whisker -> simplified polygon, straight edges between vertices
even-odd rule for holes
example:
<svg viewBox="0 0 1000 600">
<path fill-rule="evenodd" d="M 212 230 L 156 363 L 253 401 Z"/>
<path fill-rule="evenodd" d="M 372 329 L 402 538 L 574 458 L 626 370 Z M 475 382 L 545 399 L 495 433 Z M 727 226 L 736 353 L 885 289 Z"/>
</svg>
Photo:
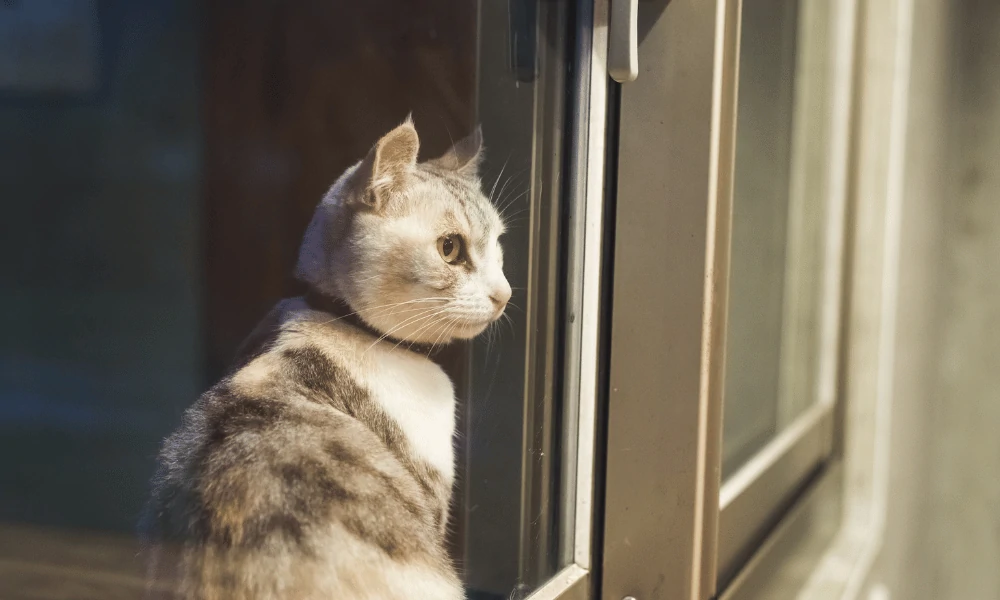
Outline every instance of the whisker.
<svg viewBox="0 0 1000 600">
<path fill-rule="evenodd" d="M 513 194 L 499 207 L 498 214 L 505 223 L 511 216 L 510 211 L 513 209 L 517 209 L 518 214 L 521 211 L 526 210 L 531 207 L 527 204 L 521 205 L 520 200 L 528 194 L 528 189 L 522 192 Z"/>
<path fill-rule="evenodd" d="M 449 321 L 435 340 L 431 345 L 428 354 L 430 354 L 436 346 L 438 342 L 443 338 L 441 337 L 447 338 L 450 334 L 459 320 L 459 317 L 455 316 Z"/>
<path fill-rule="evenodd" d="M 520 173 L 516 173 L 508 178 L 503 185 L 500 190 L 497 194 L 498 198 L 495 203 L 496 205 L 505 206 L 503 203 L 503 195 L 504 191 L 514 178 L 520 175 Z"/>
<path fill-rule="evenodd" d="M 489 330 L 490 330 L 490 336 L 489 343 L 490 347 L 497 345 L 501 340 L 499 324 L 499 320 L 491 322 Z"/>
<path fill-rule="evenodd" d="M 524 310 L 521 307 L 516 304 L 512 302 L 508 301 L 507 306 L 510 307 L 514 308 L 522 312 L 523 314 Z"/>
<path fill-rule="evenodd" d="M 504 222 L 504 226 L 508 231 L 520 227 L 524 223 L 528 222 L 530 215 L 525 215 Z"/>
<path fill-rule="evenodd" d="M 486 336 L 486 351 L 487 357 L 490 353 L 492 348 L 493 342 L 493 326 L 495 322 L 488 324 L 485 332 Z"/>
<path fill-rule="evenodd" d="M 512 318 L 505 313 L 500 316 L 504 319 L 504 322 L 508 325 L 510 329 L 511 335 L 516 335 L 516 326 Z M 504 329 L 499 328 L 501 332 Z M 498 323 L 500 322 L 498 319 Z"/>
<path fill-rule="evenodd" d="M 493 194 L 496 189 L 497 184 L 498 184 L 509 161 L 512 153 L 509 153 L 507 158 L 504 163 L 491 189 L 489 196 L 488 196 L 491 202 L 493 201 Z"/>
<path fill-rule="evenodd" d="M 504 314 L 503 316 L 506 317 L 506 322 L 509 326 L 511 335 L 516 335 L 516 326 L 514 320 L 508 315 Z"/>
<path fill-rule="evenodd" d="M 517 193 L 512 192 L 512 196 L 502 204 L 498 211 L 501 217 L 505 219 L 509 217 L 506 213 L 514 204 L 518 200 L 528 194 L 530 190 L 524 190 L 523 192 Z M 524 207 L 520 211 L 527 210 L 528 207 Z"/>
<path fill-rule="evenodd" d="M 506 214 L 506 212 L 501 213 L 501 217 L 504 221 L 506 223 L 518 216 L 528 211 L 530 207 L 526 206 L 517 210 L 510 214 Z"/>
<path fill-rule="evenodd" d="M 381 336 L 367 348 L 365 350 L 362 354 L 363 355 L 383 341 L 402 326 L 400 326 Z M 439 314 L 435 313 L 433 314 L 425 315 L 409 324 L 415 324 L 427 319 L 431 319 L 430 323 L 434 323 L 433 319 Z M 402 338 L 397 341 L 393 347 L 393 349 L 404 343 L 408 343 L 408 346 L 412 346 L 415 342 L 405 338 Z"/>
<path fill-rule="evenodd" d="M 419 343 L 415 340 L 423 331 L 434 325 L 442 322 L 444 318 L 435 320 L 434 317 L 437 317 L 439 313 L 430 316 L 431 320 L 427 323 L 421 326 L 408 337 L 412 339 L 401 339 L 393 346 L 392 350 L 394 350 L 406 342 L 408 349 L 412 349 L 413 345 Z"/>
<path fill-rule="evenodd" d="M 363 352 L 363 354 L 368 352 L 368 351 L 393 333 L 408 325 L 436 316 L 449 308 L 447 305 L 443 307 L 437 307 L 429 309 L 418 315 L 410 317 L 384 333 Z"/>
<path fill-rule="evenodd" d="M 507 178 L 507 184 L 521 181 L 521 177 L 528 173 L 530 169 L 530 165 L 529 165 L 513 173 Z M 504 186 L 501 186 L 501 191 L 497 193 L 497 200 L 500 201 L 503 197 L 503 193 L 502 193 Z"/>
<path fill-rule="evenodd" d="M 374 316 L 386 316 L 381 311 L 385 309 L 393 308 L 405 305 L 419 302 L 440 301 L 446 301 L 450 298 L 442 297 L 433 297 L 429 298 L 412 299 L 407 301 L 387 304 L 370 308 L 364 308 L 320 323 L 320 325 L 324 325 L 358 314 L 363 310 L 368 311 L 380 311 L 378 315 L 371 315 Z"/>
<path fill-rule="evenodd" d="M 457 327 L 460 322 L 460 318 L 456 318 L 450 325 L 445 337 L 449 338 L 453 334 L 452 333 Z"/>
<path fill-rule="evenodd" d="M 419 335 L 424 331 L 428 330 L 432 326 L 436 326 L 443 323 L 448 319 L 448 315 L 446 315 L 436 320 L 432 320 L 430 323 L 426 324 L 413 333 L 411 337 L 415 338 Z M 437 332 L 437 329 L 433 330 Z M 437 314 L 434 316 L 438 316 Z"/>
</svg>

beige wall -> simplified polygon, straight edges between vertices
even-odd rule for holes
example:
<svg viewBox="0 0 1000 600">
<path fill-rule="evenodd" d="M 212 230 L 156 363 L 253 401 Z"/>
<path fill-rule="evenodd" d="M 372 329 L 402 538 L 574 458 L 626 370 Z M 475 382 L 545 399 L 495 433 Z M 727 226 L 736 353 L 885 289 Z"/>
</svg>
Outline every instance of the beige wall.
<svg viewBox="0 0 1000 600">
<path fill-rule="evenodd" d="M 910 600 L 967 600 L 1000 598 L 1000 304 L 1000 5 L 990 0 L 937 1 L 915 0 L 901 243 L 888 507 L 884 545 L 871 581 L 885 584 L 895 598 Z"/>
</svg>

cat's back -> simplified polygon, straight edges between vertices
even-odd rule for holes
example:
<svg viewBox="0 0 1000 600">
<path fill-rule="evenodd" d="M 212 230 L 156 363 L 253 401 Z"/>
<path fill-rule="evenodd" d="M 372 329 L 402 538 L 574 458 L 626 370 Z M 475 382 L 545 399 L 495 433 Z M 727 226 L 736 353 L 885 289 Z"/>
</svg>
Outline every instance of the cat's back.
<svg viewBox="0 0 1000 600">
<path fill-rule="evenodd" d="M 185 597 L 240 597 L 231 586 L 244 586 L 242 597 L 325 597 L 331 593 L 344 598 L 460 597 L 457 581 L 444 550 L 443 539 L 451 479 L 426 459 L 426 449 L 414 449 L 405 430 L 406 413 L 386 409 L 385 397 L 403 393 L 409 385 L 416 396 L 440 394 L 438 376 L 400 354 L 400 360 L 358 355 L 357 348 L 364 338 L 287 303 L 276 308 L 275 327 L 242 359 L 242 365 L 200 398 L 186 413 L 183 426 L 165 442 L 149 517 L 153 540 L 179 548 L 160 578 L 177 580 Z M 377 379 L 387 366 L 395 369 L 402 386 Z M 423 585 L 426 593 L 413 595 Z"/>
</svg>

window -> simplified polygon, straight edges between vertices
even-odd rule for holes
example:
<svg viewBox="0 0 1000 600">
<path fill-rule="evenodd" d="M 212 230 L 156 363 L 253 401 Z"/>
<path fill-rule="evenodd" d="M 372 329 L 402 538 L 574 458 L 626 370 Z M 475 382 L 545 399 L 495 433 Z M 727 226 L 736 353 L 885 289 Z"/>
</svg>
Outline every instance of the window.
<svg viewBox="0 0 1000 600">
<path fill-rule="evenodd" d="M 593 7 L 568 1 L 244 2 L 238 9 L 219 1 L 148 0 L 122 4 L 84 2 L 71 9 L 58 4 L 13 3 L 0 9 L 0 29 L 66 41 L 76 52 L 45 54 L 26 37 L 9 38 L 21 48 L 0 66 L 0 123 L 5 134 L 3 184 L 12 202 L 3 237 L 6 332 L 0 350 L 0 436 L 7 458 L 0 463 L 0 559 L 23 565 L 17 577 L 2 573 L 3 589 L 30 596 L 59 579 L 55 597 L 76 598 L 74 589 L 87 585 L 99 598 L 138 593 L 144 583 L 133 534 L 161 440 L 180 423 L 181 412 L 226 371 L 238 346 L 275 302 L 303 291 L 291 276 L 302 234 L 324 190 L 383 134 L 412 113 L 421 141 L 421 158 L 432 158 L 481 123 L 485 141 L 484 186 L 509 220 L 504 268 L 514 290 L 508 320 L 474 343 L 450 347 L 438 358 L 454 380 L 460 403 L 457 467 L 449 545 L 473 599 L 525 597 L 539 589 L 553 599 L 589 586 L 591 510 L 604 129 L 604 71 L 593 63 Z"/>
<path fill-rule="evenodd" d="M 840 90 L 850 89 L 850 69 L 838 68 L 851 43 L 845 46 L 839 33 L 854 25 L 841 4 L 808 0 L 774 0 L 743 4 L 733 206 L 723 433 L 719 563 L 721 579 L 730 579 L 832 451 L 845 223 L 845 138 L 836 134 L 847 129 Z"/>
<path fill-rule="evenodd" d="M 699 600 L 735 590 L 731 584 L 798 505 L 802 493 L 829 479 L 835 409 L 854 19 L 853 2 L 783 1 L 702 3 L 677 1 L 638 3 L 638 79 L 619 88 L 612 298 L 611 302 L 603 545 L 602 598 L 657 596 Z"/>
<path fill-rule="evenodd" d="M 459 396 L 456 476 L 448 544 L 471 599 L 726 598 L 808 491 L 833 486 L 838 354 L 855 22 L 854 0 L 585 0 L 380 0 L 376 2 L 242 2 L 238 10 L 220 0 L 144 0 L 135 2 L 6 3 L 0 12 L 0 114 L 4 144 L 0 172 L 9 206 L 0 233 L 4 311 L 0 347 L 0 558 L 0 587 L 26 597 L 78 598 L 80 588 L 98 598 L 137 595 L 144 584 L 133 532 L 160 444 L 198 394 L 224 374 L 241 342 L 277 300 L 304 292 L 292 274 L 303 232 L 328 185 L 411 112 L 427 159 L 482 124 L 484 140 L 483 186 L 508 218 L 504 267 L 514 291 L 507 320 L 473 343 L 451 345 L 438 356 Z M 638 56 L 638 79 L 621 85 L 610 81 L 608 62 Z M 60 41 L 42 53 L 36 39 Z"/>
</svg>

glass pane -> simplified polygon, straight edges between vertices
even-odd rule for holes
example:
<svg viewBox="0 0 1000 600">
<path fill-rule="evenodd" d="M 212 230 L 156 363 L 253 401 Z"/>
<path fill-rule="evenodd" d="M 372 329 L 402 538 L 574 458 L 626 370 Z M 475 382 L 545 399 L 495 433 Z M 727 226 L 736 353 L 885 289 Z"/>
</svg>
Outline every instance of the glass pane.
<svg viewBox="0 0 1000 600">
<path fill-rule="evenodd" d="M 823 0 L 768 0 L 743 3 L 727 345 L 723 451 L 723 476 L 727 476 L 744 463 L 780 431 L 817 400 L 818 338 L 825 237 L 828 100 L 830 96 L 829 4 Z"/>
<path fill-rule="evenodd" d="M 567 256 L 566 126 L 578 99 L 572 94 L 575 5 L 569 1 L 441 0 L 355 2 L 250 0 L 235 8 L 222 0 L 149 0 L 109 3 L 8 2 L 0 10 L 0 157 L 7 212 L 0 227 L 2 327 L 0 342 L 0 511 L 0 561 L 16 561 L 17 573 L 0 571 L 0 587 L 17 597 L 78 598 L 82 588 L 95 597 L 134 597 L 145 585 L 135 532 L 163 438 L 180 426 L 183 411 L 233 367 L 237 349 L 277 302 L 306 291 L 293 275 L 300 243 L 318 202 L 336 178 L 365 155 L 376 141 L 412 113 L 420 143 L 420 161 L 438 156 L 481 124 L 486 151 L 479 169 L 483 189 L 505 216 L 504 271 L 514 292 L 504 318 L 473 343 L 455 342 L 434 355 L 457 390 L 454 482 L 445 544 L 472 598 L 507 598 L 525 596 L 568 563 L 572 498 L 561 498 L 561 481 L 576 460 L 565 452 L 563 361 Z"/>
</svg>

